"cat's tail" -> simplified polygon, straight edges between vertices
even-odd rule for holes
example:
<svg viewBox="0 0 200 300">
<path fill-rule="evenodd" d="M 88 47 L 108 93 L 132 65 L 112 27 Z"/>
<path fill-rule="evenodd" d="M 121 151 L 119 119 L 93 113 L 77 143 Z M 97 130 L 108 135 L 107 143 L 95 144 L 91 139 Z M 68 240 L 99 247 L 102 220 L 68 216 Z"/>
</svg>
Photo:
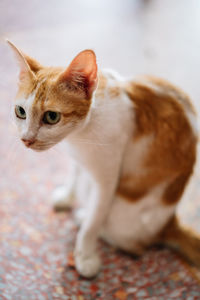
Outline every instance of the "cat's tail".
<svg viewBox="0 0 200 300">
<path fill-rule="evenodd" d="M 173 216 L 161 233 L 160 237 L 162 243 L 171 248 L 172 248 L 179 253 L 190 262 L 199 267 L 200 267 L 200 235 L 197 234 L 190 229 L 181 224 L 177 216 Z"/>
</svg>

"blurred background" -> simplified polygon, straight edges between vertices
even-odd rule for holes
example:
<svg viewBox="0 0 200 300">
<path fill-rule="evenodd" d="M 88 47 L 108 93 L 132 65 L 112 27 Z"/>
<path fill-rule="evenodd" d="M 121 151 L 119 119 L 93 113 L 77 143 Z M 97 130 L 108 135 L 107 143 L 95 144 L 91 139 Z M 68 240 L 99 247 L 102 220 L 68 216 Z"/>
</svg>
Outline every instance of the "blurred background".
<svg viewBox="0 0 200 300">
<path fill-rule="evenodd" d="M 198 84 L 200 57 L 199 59 L 200 39 L 200 2 L 196 0 L 169 0 L 165 1 L 153 0 L 99 0 L 95 1 L 89 0 L 82 1 L 78 0 L 71 1 L 63 0 L 56 1 L 52 0 L 42 2 L 38 0 L 29 1 L 17 0 L 10 1 L 0 0 L 0 34 L 2 43 L 1 48 L 1 73 L 5 75 L 7 67 L 14 69 L 15 65 L 12 56 L 3 41 L 4 37 L 11 39 L 17 46 L 47 65 L 67 65 L 72 58 L 80 51 L 89 47 L 96 51 L 99 67 L 110 67 L 115 69 L 125 76 L 132 76 L 136 74 L 151 73 L 167 78 L 182 86 L 198 104 Z M 13 71 L 9 77 L 14 77 L 15 73 Z"/>
<path fill-rule="evenodd" d="M 44 65 L 58 65 L 67 66 L 74 56 L 83 49 L 91 48 L 96 52 L 99 68 L 111 68 L 128 77 L 140 74 L 151 74 L 165 78 L 182 87 L 191 97 L 199 113 L 200 111 L 200 0 L 95 0 L 68 0 L 50 1 L 0 0 L 0 95 L 1 99 L 0 122 L 0 299 L 71 299 L 72 294 L 77 300 L 90 299 L 181 299 L 196 299 L 200 296 L 199 272 L 195 269 L 185 265 L 176 255 L 165 249 L 149 251 L 145 256 L 135 262 L 124 254 L 116 252 L 105 244 L 100 245 L 104 266 L 100 275 L 94 280 L 89 282 L 80 278 L 74 269 L 74 264 L 72 255 L 77 228 L 74 223 L 73 213 L 54 214 L 49 200 L 52 190 L 66 180 L 68 160 L 62 143 L 46 153 L 38 154 L 26 149 L 17 138 L 17 133 L 11 118 L 11 108 L 17 87 L 17 65 L 11 51 L 5 42 L 5 38 L 9 39 L 27 54 L 36 58 Z M 179 213 L 184 223 L 200 233 L 199 177 L 197 164 L 197 170 L 179 208 Z"/>
</svg>

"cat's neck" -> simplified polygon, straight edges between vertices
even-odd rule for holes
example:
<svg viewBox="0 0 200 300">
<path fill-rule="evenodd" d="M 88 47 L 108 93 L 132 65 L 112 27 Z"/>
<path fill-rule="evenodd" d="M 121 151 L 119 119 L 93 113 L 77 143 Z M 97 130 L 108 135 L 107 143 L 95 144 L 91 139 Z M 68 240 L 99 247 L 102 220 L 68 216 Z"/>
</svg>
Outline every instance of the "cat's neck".
<svg viewBox="0 0 200 300">
<path fill-rule="evenodd" d="M 104 69 L 98 72 L 98 86 L 95 95 L 95 99 L 103 100 L 107 100 L 107 101 L 117 97 L 122 90 L 122 87 L 125 81 L 125 79 L 115 71 L 108 69 Z"/>
<path fill-rule="evenodd" d="M 94 132 L 96 127 L 100 125 L 102 130 L 104 122 L 110 121 L 113 117 L 114 111 L 117 112 L 118 108 L 118 104 L 122 97 L 123 91 L 122 86 L 124 79 L 112 70 L 106 70 L 99 71 L 98 78 L 98 86 L 93 96 L 91 106 L 86 118 L 83 121 L 79 128 L 70 135 L 70 139 L 75 137 L 86 135 L 91 135 L 91 131 Z"/>
<path fill-rule="evenodd" d="M 130 106 L 132 105 L 129 100 L 123 88 L 125 80 L 120 76 L 116 72 L 108 70 L 102 70 L 98 75 L 99 80 L 97 89 L 93 96 L 92 102 L 89 113 L 77 131 L 74 132 L 68 137 L 65 139 L 71 144 L 76 144 L 76 141 L 86 141 L 89 143 L 99 144 L 103 144 L 109 142 L 114 138 L 118 138 L 119 127 L 124 126 L 123 128 L 130 127 L 129 116 L 131 117 Z M 126 115 L 126 118 L 123 117 Z M 124 124 L 127 123 L 128 125 Z"/>
</svg>

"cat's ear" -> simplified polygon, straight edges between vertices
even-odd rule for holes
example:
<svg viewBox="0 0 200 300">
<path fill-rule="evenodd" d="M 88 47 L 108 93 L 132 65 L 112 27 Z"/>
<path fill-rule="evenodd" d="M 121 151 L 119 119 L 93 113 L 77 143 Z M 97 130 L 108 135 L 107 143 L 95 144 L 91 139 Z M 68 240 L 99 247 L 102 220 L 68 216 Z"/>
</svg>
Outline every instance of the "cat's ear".
<svg viewBox="0 0 200 300">
<path fill-rule="evenodd" d="M 85 50 L 81 52 L 72 60 L 72 62 L 71 63 L 65 71 L 60 75 L 59 80 L 66 83 L 66 87 L 70 89 L 75 92 L 85 93 L 86 98 L 90 98 L 92 95 L 97 86 L 97 68 L 96 57 L 95 53 L 91 50 Z"/>
<path fill-rule="evenodd" d="M 35 78 L 35 73 L 39 71 L 42 67 L 37 61 L 27 55 L 23 53 L 12 43 L 8 40 L 7 41 L 7 42 L 13 51 L 19 65 L 20 69 L 20 71 L 19 76 L 20 80 L 29 79 L 29 78 L 31 79 Z"/>
</svg>

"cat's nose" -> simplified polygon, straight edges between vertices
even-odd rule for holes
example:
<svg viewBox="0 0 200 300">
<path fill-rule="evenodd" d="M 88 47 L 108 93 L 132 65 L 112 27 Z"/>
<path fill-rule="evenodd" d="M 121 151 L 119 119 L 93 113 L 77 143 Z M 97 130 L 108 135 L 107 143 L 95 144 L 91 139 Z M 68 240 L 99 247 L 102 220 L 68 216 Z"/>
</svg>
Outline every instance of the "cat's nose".
<svg viewBox="0 0 200 300">
<path fill-rule="evenodd" d="M 22 138 L 21 140 L 22 140 L 24 144 L 28 147 L 35 143 L 35 140 L 33 139 L 26 139 Z"/>
</svg>

